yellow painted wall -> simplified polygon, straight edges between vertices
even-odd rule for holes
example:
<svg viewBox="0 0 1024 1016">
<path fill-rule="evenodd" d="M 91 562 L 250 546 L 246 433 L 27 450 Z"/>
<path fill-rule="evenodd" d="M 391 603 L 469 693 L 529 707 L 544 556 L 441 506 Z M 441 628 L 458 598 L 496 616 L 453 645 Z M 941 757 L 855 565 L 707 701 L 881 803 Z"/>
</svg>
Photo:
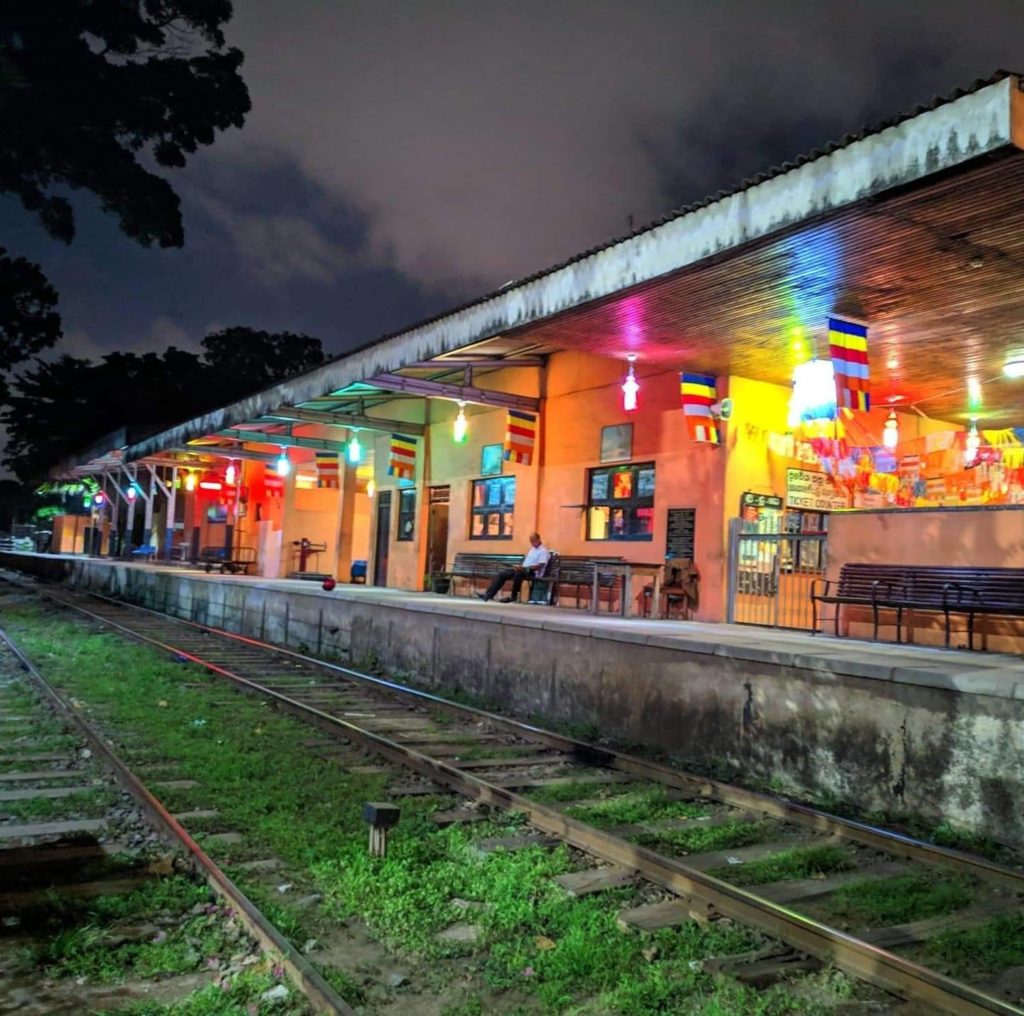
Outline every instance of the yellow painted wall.
<svg viewBox="0 0 1024 1016">
<path fill-rule="evenodd" d="M 741 494 L 747 491 L 785 496 L 786 490 L 778 485 L 780 478 L 773 484 L 768 451 L 768 432 L 786 433 L 790 389 L 737 376 L 727 378 L 727 393 L 732 402 L 732 414 L 725 427 L 725 448 L 727 455 L 724 495 L 723 541 L 727 536 L 729 520 L 738 516 Z"/>
</svg>

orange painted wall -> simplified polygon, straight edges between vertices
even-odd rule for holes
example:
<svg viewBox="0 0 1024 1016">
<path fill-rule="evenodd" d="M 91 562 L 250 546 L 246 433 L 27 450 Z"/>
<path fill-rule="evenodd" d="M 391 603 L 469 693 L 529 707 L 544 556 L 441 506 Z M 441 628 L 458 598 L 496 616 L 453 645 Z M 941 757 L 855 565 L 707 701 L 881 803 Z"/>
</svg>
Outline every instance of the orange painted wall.
<svg viewBox="0 0 1024 1016">
<path fill-rule="evenodd" d="M 666 554 L 667 509 L 677 507 L 696 507 L 696 560 L 701 582 L 700 618 L 716 619 L 724 615 L 724 555 L 721 537 L 724 450 L 689 440 L 680 406 L 678 371 L 672 370 L 652 372 L 641 365 L 636 372 L 641 385 L 638 410 L 627 414 L 622 408 L 622 364 L 580 353 L 559 353 L 550 358 L 547 379 L 547 396 L 542 421 L 544 443 L 540 492 L 539 527 L 546 543 L 563 554 L 615 556 L 646 563 L 663 563 Z M 656 473 L 654 537 L 649 541 L 593 541 L 585 539 L 584 514 L 577 506 L 586 500 L 587 469 L 600 466 L 601 428 L 620 423 L 633 423 L 633 453 L 628 462 L 655 462 Z"/>
<path fill-rule="evenodd" d="M 995 508 L 906 509 L 885 511 L 866 511 L 834 515 L 830 521 L 828 578 L 837 579 L 843 563 L 873 563 L 1024 568 L 1024 505 Z M 979 630 L 993 633 L 987 648 L 1020 653 L 1024 648 L 1024 623 L 1005 619 L 979 623 Z M 937 616 L 921 614 L 915 622 L 914 641 L 941 645 L 945 638 Z M 870 627 L 854 620 L 850 627 L 851 634 L 870 636 Z M 894 629 L 882 629 L 882 638 L 894 637 Z"/>
</svg>

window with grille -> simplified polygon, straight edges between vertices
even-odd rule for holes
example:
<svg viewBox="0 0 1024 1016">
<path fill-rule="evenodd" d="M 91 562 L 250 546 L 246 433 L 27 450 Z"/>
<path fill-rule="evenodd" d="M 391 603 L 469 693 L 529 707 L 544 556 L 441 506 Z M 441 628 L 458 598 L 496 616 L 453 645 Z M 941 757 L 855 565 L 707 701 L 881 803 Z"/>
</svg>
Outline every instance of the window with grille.
<svg viewBox="0 0 1024 1016">
<path fill-rule="evenodd" d="M 397 529 L 396 540 L 401 541 L 412 541 L 414 537 L 416 500 L 416 489 L 408 489 L 398 491 L 398 502 Z"/>
<path fill-rule="evenodd" d="M 513 535 L 513 525 L 515 494 L 515 477 L 504 476 L 472 481 L 472 493 L 470 538 L 482 540 L 491 539 L 511 539 Z"/>
<path fill-rule="evenodd" d="M 587 540 L 618 540 L 649 541 L 653 539 L 654 516 L 655 468 L 653 463 L 628 464 L 592 469 L 587 472 Z"/>
</svg>

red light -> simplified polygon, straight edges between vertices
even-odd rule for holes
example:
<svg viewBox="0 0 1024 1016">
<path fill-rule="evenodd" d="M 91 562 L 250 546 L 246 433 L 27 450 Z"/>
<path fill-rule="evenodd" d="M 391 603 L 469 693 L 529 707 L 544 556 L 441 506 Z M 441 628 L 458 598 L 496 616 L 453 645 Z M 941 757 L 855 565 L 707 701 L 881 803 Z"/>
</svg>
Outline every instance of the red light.
<svg viewBox="0 0 1024 1016">
<path fill-rule="evenodd" d="M 198 484 L 201 489 L 213 491 L 221 491 L 223 486 L 221 482 L 217 481 L 202 481 Z"/>
</svg>

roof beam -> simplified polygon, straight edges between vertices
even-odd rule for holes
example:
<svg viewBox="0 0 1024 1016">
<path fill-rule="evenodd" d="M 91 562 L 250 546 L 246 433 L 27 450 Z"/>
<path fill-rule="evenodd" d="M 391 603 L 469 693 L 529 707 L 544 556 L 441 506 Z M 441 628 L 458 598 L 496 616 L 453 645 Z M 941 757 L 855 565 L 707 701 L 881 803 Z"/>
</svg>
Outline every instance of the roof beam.
<svg viewBox="0 0 1024 1016">
<path fill-rule="evenodd" d="M 318 438 L 295 436 L 288 433 L 284 434 L 270 434 L 265 432 L 233 428 L 218 432 L 217 436 L 239 441 L 275 445 L 282 447 L 298 447 L 324 451 L 343 451 L 345 447 L 345 442 Z M 204 446 L 202 450 L 206 451 L 210 449 Z"/>
<path fill-rule="evenodd" d="M 403 391 L 426 397 L 442 398 L 504 408 L 538 412 L 540 407 L 540 400 L 534 397 L 522 396 L 509 393 L 422 379 L 409 378 L 395 374 L 381 374 L 368 379 L 367 383 L 386 390 Z"/>
<path fill-rule="evenodd" d="M 174 453 L 188 455 L 188 459 L 175 459 L 159 457 L 149 457 L 140 461 L 157 465 L 174 466 L 181 468 L 202 468 L 209 464 L 202 461 L 198 456 L 207 455 L 215 457 L 270 463 L 275 462 L 278 456 L 271 453 L 258 452 L 227 446 L 198 446 L 194 447 L 183 447 L 166 449 L 169 454 Z"/>
<path fill-rule="evenodd" d="M 483 368 L 542 367 L 546 364 L 544 357 L 514 357 L 504 358 L 482 357 L 474 358 L 450 358 L 421 361 L 407 365 L 409 368 L 424 369 L 430 369 L 459 370 L 469 368 Z"/>
<path fill-rule="evenodd" d="M 310 410 L 287 406 L 282 406 L 264 415 L 263 419 L 286 422 L 310 423 L 389 432 L 401 432 L 414 436 L 422 435 L 425 431 L 424 424 L 372 417 L 351 413 L 337 413 L 319 410 Z"/>
</svg>

